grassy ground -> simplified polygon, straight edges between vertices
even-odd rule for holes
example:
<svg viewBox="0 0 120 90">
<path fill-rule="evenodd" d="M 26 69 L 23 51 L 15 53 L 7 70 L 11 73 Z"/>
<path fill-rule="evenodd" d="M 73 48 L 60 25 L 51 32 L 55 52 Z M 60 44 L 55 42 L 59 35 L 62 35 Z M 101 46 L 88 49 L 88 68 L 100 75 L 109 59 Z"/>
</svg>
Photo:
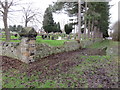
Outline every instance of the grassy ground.
<svg viewBox="0 0 120 90">
<path fill-rule="evenodd" d="M 68 41 L 66 40 L 47 40 L 37 39 L 36 42 L 39 43 L 44 43 L 48 44 L 52 46 L 59 46 L 63 45 L 65 41 Z"/>
<path fill-rule="evenodd" d="M 69 41 L 69 40 L 43 40 L 41 36 L 38 36 L 36 37 L 36 43 L 45 43 L 52 46 L 62 46 L 64 44 L 65 41 Z M 11 42 L 20 42 L 20 40 L 19 40 L 20 37 L 18 36 L 16 37 L 15 36 L 11 36 Z M 6 39 L 4 37 L 1 36 L 0 38 L 0 41 L 5 41 Z M 70 41 L 71 41 L 71 40 Z"/>
<path fill-rule="evenodd" d="M 76 62 L 81 62 L 76 65 L 70 68 L 65 72 L 61 72 L 60 69 L 60 68 L 63 64 L 61 63 L 57 69 L 55 69 L 57 73 L 57 71 L 60 72 L 54 75 L 50 75 L 42 76 L 42 72 L 34 71 L 34 75 L 29 76 L 25 73 L 20 73 L 16 70 L 15 69 L 11 69 L 10 71 L 3 73 L 3 87 L 6 88 L 23 88 L 27 87 L 32 88 L 57 88 L 55 87 L 64 88 L 76 88 L 74 87 L 87 88 L 89 87 L 94 88 L 106 88 L 110 87 L 115 88 L 117 87 L 118 77 L 118 42 L 111 41 L 107 40 L 105 40 L 105 41 L 97 43 L 94 44 L 88 47 L 89 48 L 93 49 L 94 48 L 98 48 L 98 49 L 106 46 L 108 47 L 107 52 L 107 54 L 102 56 L 98 55 L 88 55 L 90 56 L 82 55 L 78 55 L 74 57 L 73 61 Z M 46 68 L 45 66 L 45 70 L 48 70 L 47 66 Z M 51 72 L 53 71 L 49 71 L 47 72 Z M 42 79 L 44 80 L 40 80 L 40 78 Z"/>
<path fill-rule="evenodd" d="M 69 41 L 67 40 L 44 40 L 40 37 L 42 36 L 37 36 L 36 39 L 36 43 L 45 43 L 52 46 L 59 46 L 63 45 L 65 41 Z M 11 36 L 11 42 L 20 42 L 20 40 L 16 40 L 20 37 Z M 1 41 L 5 41 L 5 38 L 0 38 Z"/>
</svg>

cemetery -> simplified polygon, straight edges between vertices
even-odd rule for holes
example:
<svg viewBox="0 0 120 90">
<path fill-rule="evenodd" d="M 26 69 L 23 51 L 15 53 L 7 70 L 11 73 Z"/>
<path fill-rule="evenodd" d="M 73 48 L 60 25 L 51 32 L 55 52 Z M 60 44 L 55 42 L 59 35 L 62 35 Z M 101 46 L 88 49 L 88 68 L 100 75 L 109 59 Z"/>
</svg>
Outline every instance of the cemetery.
<svg viewBox="0 0 120 90">
<path fill-rule="evenodd" d="M 77 89 L 86 88 L 113 88 L 118 89 L 119 87 L 119 61 L 120 35 L 119 37 L 120 32 L 119 31 L 120 21 L 117 21 L 111 25 L 110 18 L 110 11 L 111 6 L 109 2 L 101 2 L 103 1 L 97 2 L 90 2 L 82 0 L 77 0 L 74 2 L 61 2 L 57 1 L 53 2 L 45 7 L 43 12 L 39 10 L 43 10 L 39 4 L 40 9 L 36 8 L 38 3 L 46 4 L 46 0 L 40 1 L 33 0 L 34 3 L 32 3 L 32 0 L 29 0 L 29 6 L 27 0 L 19 0 L 23 3 L 21 4 L 22 8 L 17 6 L 16 2 L 13 0 L 0 0 L 0 19 L 2 23 L 0 27 L 0 89 L 34 89 L 44 89 L 42 88 L 51 89 L 58 89 L 56 88 L 65 89 L 74 89 L 79 88 Z M 15 9 L 11 7 L 16 7 L 16 13 L 20 12 L 16 18 L 14 12 L 10 11 Z M 10 22 L 9 15 L 13 15 L 12 20 L 16 19 L 17 22 Z M 36 3 L 36 7 L 34 6 Z"/>
<path fill-rule="evenodd" d="M 2 46 L 1 55 L 6 56 L 7 56 L 20 60 L 22 60 L 22 62 L 28 63 L 36 61 L 38 59 L 49 56 L 50 55 L 64 52 L 73 51 L 81 48 L 92 44 L 93 43 L 92 41 L 82 42 L 81 44 L 76 41 L 65 41 L 63 45 L 62 46 L 54 47 L 49 45 L 45 43 L 36 43 L 36 38 L 37 34 L 33 28 L 27 27 L 29 28 L 25 28 L 24 32 L 23 30 L 22 33 L 19 34 L 21 39 L 20 38 L 20 42 L 2 42 L 1 44 Z M 32 31 L 32 36 L 31 34 Z M 96 41 L 98 42 L 97 39 Z"/>
</svg>

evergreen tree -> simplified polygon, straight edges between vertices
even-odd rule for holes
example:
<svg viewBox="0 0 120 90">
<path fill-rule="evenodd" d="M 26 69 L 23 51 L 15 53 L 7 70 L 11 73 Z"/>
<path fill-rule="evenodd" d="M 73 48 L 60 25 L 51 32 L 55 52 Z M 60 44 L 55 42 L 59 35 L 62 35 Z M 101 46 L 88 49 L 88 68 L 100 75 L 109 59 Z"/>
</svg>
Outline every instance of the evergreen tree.
<svg viewBox="0 0 120 90">
<path fill-rule="evenodd" d="M 99 26 L 97 27 L 99 27 L 101 32 L 103 32 L 103 37 L 106 38 L 104 37 L 109 37 L 108 33 L 109 25 L 109 14 L 110 16 L 109 11 L 109 7 L 110 7 L 108 2 L 100 2 L 99 7 L 98 7 L 100 11 L 101 12 L 99 12 L 101 17 L 100 18 L 98 24 Z M 97 10 L 96 9 L 96 11 L 97 11 Z"/>
<path fill-rule="evenodd" d="M 48 7 L 45 12 L 44 17 L 43 24 L 43 28 L 47 34 L 48 33 L 49 33 L 53 31 L 54 27 L 54 22 L 52 12 L 50 8 Z"/>
<path fill-rule="evenodd" d="M 60 26 L 60 23 L 58 21 L 57 26 L 57 30 L 58 28 L 57 32 L 61 32 L 62 33 Z"/>
<path fill-rule="evenodd" d="M 66 34 L 70 34 L 71 33 L 73 28 L 72 25 L 73 24 L 65 24 L 64 29 L 66 33 Z"/>
<path fill-rule="evenodd" d="M 10 31 L 14 31 L 13 28 L 14 27 L 10 25 L 9 28 Z"/>
<path fill-rule="evenodd" d="M 52 12 L 52 7 L 50 5 L 46 10 L 44 16 L 43 25 L 43 29 L 44 29 L 46 33 L 54 32 L 54 33 L 58 32 L 62 32 L 60 28 L 60 23 L 58 22 L 59 23 L 54 22 Z"/>
<path fill-rule="evenodd" d="M 17 31 L 20 32 L 22 31 L 23 27 L 20 25 L 17 26 Z"/>
<path fill-rule="evenodd" d="M 84 15 L 85 19 L 83 19 L 83 17 L 81 17 L 82 19 L 81 24 L 82 26 L 84 23 L 84 21 L 83 20 L 87 20 L 87 24 L 86 26 L 88 27 L 85 27 L 90 29 L 91 27 L 93 31 L 94 27 L 99 28 L 100 32 L 104 33 L 103 34 L 103 37 L 108 37 L 109 20 L 109 6 L 108 2 L 88 2 L 88 3 L 87 9 L 88 7 L 87 11 L 88 12 Z M 54 13 L 55 11 L 59 11 L 63 9 L 64 7 L 65 9 L 68 13 L 68 15 L 72 16 L 76 15 L 74 16 L 77 16 L 78 10 L 78 6 L 77 2 L 72 3 L 70 2 L 57 2 L 59 3 L 55 3 L 55 6 L 54 4 L 53 9 Z M 84 10 L 86 9 L 85 4 L 83 1 L 81 4 L 81 13 L 85 13 Z"/>
<path fill-rule="evenodd" d="M 24 28 L 20 25 L 16 26 L 16 25 L 11 26 L 11 24 L 8 29 L 13 32 L 22 32 L 20 31 Z"/>
</svg>

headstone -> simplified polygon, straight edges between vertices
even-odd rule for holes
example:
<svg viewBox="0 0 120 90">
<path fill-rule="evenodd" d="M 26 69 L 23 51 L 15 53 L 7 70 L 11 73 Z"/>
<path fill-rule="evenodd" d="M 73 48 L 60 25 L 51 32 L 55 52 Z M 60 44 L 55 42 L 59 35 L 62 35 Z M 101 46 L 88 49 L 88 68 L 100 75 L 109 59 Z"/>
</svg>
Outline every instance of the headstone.
<svg viewBox="0 0 120 90">
<path fill-rule="evenodd" d="M 62 40 L 62 37 L 58 37 L 57 41 L 58 40 Z"/>
<path fill-rule="evenodd" d="M 50 35 L 49 34 L 47 38 L 48 38 L 49 41 L 50 39 Z"/>
<path fill-rule="evenodd" d="M 15 34 L 14 36 L 17 37 L 19 35 Z"/>
<path fill-rule="evenodd" d="M 54 37 L 52 35 L 51 39 L 54 40 Z"/>
<path fill-rule="evenodd" d="M 44 39 L 44 35 L 42 35 L 42 39 Z"/>
</svg>

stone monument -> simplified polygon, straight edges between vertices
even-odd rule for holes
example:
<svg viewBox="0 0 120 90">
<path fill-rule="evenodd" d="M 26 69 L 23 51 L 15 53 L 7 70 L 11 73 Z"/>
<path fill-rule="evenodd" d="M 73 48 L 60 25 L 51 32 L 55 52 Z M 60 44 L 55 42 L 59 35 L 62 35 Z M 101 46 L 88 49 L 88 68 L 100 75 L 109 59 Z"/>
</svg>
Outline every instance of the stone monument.
<svg viewBox="0 0 120 90">
<path fill-rule="evenodd" d="M 21 38 L 20 49 L 21 55 L 22 53 L 21 57 L 23 62 L 28 63 L 36 61 L 34 59 L 34 58 L 36 51 L 36 45 L 35 47 L 36 43 L 36 39 L 37 33 L 34 28 L 30 27 L 25 27 L 24 30 L 23 28 L 19 34 Z"/>
</svg>

